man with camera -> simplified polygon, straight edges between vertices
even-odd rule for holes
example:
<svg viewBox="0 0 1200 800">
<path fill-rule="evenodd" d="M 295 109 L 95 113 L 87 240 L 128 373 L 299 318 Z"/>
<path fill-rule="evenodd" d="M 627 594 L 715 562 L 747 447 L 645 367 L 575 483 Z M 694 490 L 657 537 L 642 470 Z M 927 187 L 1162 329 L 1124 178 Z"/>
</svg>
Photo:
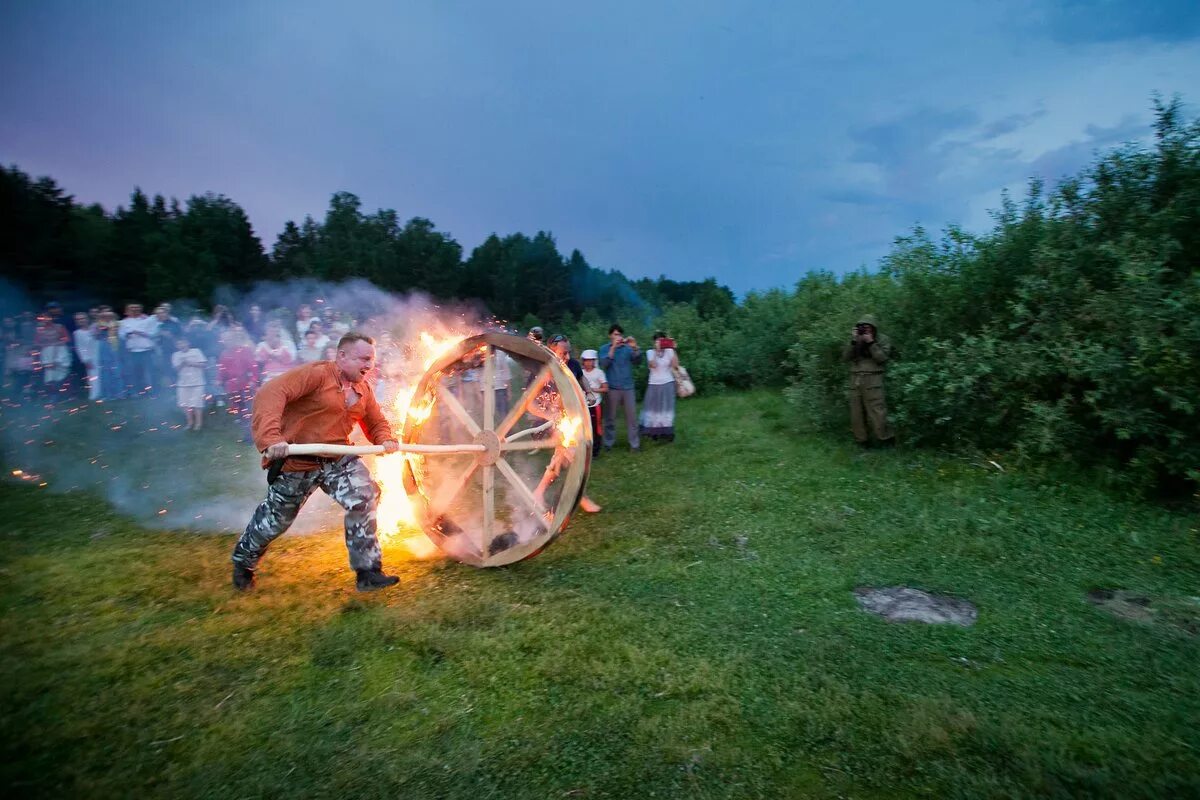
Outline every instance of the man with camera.
<svg viewBox="0 0 1200 800">
<path fill-rule="evenodd" d="M 843 348 L 842 359 L 850 363 L 850 389 L 849 393 L 851 426 L 854 438 L 863 448 L 870 445 L 868 426 L 881 446 L 889 447 L 895 444 L 894 434 L 888 422 L 884 383 L 885 366 L 891 354 L 891 346 L 887 339 L 878 332 L 877 322 L 872 315 L 864 315 L 852 329 L 850 342 Z"/>
<path fill-rule="evenodd" d="M 634 337 L 625 337 L 622 326 L 614 323 L 609 330 L 610 341 L 601 347 L 598 354 L 601 368 L 607 376 L 609 389 L 607 401 L 603 405 L 604 427 L 604 450 L 610 450 L 616 441 L 616 415 L 618 407 L 623 407 L 629 443 L 632 451 L 639 452 L 640 444 L 633 374 L 633 366 L 642 362 L 643 356 Z"/>
</svg>

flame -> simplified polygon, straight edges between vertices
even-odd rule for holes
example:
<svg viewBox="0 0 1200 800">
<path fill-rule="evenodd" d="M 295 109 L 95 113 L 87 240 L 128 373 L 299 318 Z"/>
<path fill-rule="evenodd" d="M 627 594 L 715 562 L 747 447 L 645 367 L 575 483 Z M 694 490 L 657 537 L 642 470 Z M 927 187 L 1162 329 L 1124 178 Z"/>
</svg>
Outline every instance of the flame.
<svg viewBox="0 0 1200 800">
<path fill-rule="evenodd" d="M 560 433 L 562 446 L 567 447 L 572 447 L 576 442 L 576 437 L 582 421 L 579 417 L 573 417 L 565 414 L 555 426 Z"/>
<path fill-rule="evenodd" d="M 403 531 L 420 530 L 415 510 L 404 488 L 405 468 L 411 463 L 414 469 L 418 468 L 422 456 L 411 454 L 397 454 L 377 457 L 374 463 L 374 477 L 381 489 L 381 496 L 377 509 L 378 534 L 385 540 L 392 540 Z M 405 422 L 418 427 L 427 421 L 432 414 L 434 402 L 432 397 L 423 398 L 420 402 L 414 402 L 415 386 L 422 376 L 438 359 L 463 340 L 463 334 L 452 334 L 439 337 L 422 330 L 414 347 L 415 353 L 410 363 L 422 363 L 422 373 L 411 374 L 411 369 L 403 375 L 403 385 L 397 388 L 394 399 L 386 412 L 398 434 Z M 399 543 L 406 547 L 416 559 L 428 558 L 436 548 L 419 533 L 399 539 Z"/>
<path fill-rule="evenodd" d="M 424 352 L 423 369 L 428 370 L 438 359 L 461 341 L 464 337 L 456 336 L 439 341 L 427 331 L 422 331 L 419 337 Z"/>
</svg>

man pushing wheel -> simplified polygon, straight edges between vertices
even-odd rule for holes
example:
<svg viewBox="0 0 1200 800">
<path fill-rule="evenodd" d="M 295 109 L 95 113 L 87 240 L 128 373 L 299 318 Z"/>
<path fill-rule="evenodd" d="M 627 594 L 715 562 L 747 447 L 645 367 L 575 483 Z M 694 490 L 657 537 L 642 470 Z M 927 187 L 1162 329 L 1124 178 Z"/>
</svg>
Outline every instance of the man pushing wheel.
<svg viewBox="0 0 1200 800">
<path fill-rule="evenodd" d="M 376 527 L 376 508 L 381 491 L 358 456 L 339 457 L 288 456 L 288 444 L 320 443 L 346 445 L 354 425 L 359 425 L 372 443 L 382 445 L 388 454 L 399 450 L 394 432 L 380 409 L 367 379 L 375 364 L 374 339 L 352 331 L 340 338 L 334 361 L 317 361 L 297 367 L 263 384 L 253 401 L 252 434 L 255 445 L 264 455 L 263 468 L 270 468 L 268 493 L 233 549 L 233 586 L 241 591 L 253 587 L 256 567 L 272 541 L 289 529 L 306 500 L 318 486 L 345 509 L 345 539 L 350 565 L 357 575 L 357 590 L 369 591 L 395 585 L 400 578 L 384 574 Z"/>
</svg>

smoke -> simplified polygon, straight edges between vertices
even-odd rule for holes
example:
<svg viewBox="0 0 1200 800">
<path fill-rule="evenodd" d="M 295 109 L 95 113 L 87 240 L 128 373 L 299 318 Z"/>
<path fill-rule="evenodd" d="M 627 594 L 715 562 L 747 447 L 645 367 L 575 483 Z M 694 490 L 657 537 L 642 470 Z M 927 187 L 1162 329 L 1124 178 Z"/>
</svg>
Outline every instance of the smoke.
<svg viewBox="0 0 1200 800">
<path fill-rule="evenodd" d="M 251 444 L 237 443 L 238 427 L 225 409 L 217 407 L 218 393 L 209 402 L 203 431 L 185 431 L 183 411 L 175 405 L 175 390 L 162 386 L 158 398 L 86 402 L 78 392 L 25 399 L 11 397 L 11 387 L 6 385 L 7 398 L 0 423 L 0 441 L 6 478 L 44 486 L 42 491 L 91 493 L 146 527 L 226 533 L 242 530 L 265 495 L 266 485 L 259 455 Z M 243 293 L 226 286 L 217 291 L 214 302 L 227 306 L 240 321 L 248 317 L 251 306 L 258 306 L 268 318 L 276 318 L 295 337 L 292 315 L 302 305 L 309 305 L 317 317 L 329 311 L 331 317 L 377 338 L 381 362 L 388 364 L 380 399 L 384 405 L 400 388 L 417 383 L 424 366 L 411 349 L 423 331 L 440 338 L 471 335 L 492 322 L 478 305 L 440 305 L 422 294 L 399 296 L 384 291 L 361 279 L 339 284 L 304 281 L 258 284 Z M 306 505 L 293 531 L 340 529 L 341 511 L 319 492 Z M 28 297 L 0 282 L 0 308 L 35 311 Z M 187 325 L 190 310 L 181 301 L 171 311 Z"/>
</svg>

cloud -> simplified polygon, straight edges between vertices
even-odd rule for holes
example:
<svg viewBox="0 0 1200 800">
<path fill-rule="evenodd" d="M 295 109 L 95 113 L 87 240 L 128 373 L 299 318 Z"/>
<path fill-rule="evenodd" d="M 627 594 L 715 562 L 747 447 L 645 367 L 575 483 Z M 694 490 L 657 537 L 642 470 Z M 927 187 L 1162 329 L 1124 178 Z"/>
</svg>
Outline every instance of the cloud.
<svg viewBox="0 0 1200 800">
<path fill-rule="evenodd" d="M 974 140 L 978 142 L 985 142 L 1020 130 L 1027 127 L 1045 116 L 1048 111 L 1042 107 L 1030 113 L 1014 113 L 987 124 L 981 129 Z"/>
<path fill-rule="evenodd" d="M 1095 160 L 1096 154 L 1122 144 L 1147 138 L 1151 132 L 1146 120 L 1139 115 L 1128 114 L 1116 124 L 1108 127 L 1090 124 L 1085 127 L 1083 137 L 1045 152 L 1028 162 L 1028 171 L 1025 177 L 1035 177 L 1054 182 L 1075 174 Z"/>
</svg>

